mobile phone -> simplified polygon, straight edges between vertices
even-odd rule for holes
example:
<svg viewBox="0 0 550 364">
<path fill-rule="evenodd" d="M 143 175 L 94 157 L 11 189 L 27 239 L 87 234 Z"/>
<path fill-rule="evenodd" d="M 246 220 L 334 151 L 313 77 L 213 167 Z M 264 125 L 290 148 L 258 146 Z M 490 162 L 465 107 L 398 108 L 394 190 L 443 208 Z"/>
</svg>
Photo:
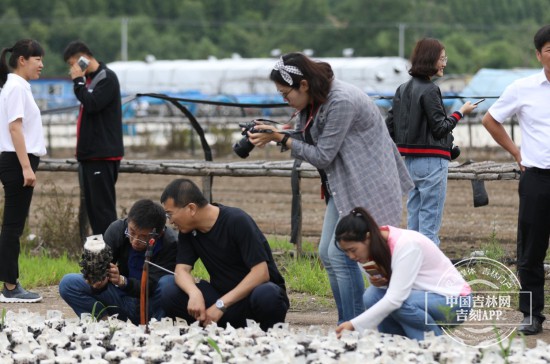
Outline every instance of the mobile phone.
<svg viewBox="0 0 550 364">
<path fill-rule="evenodd" d="M 83 56 L 81 56 L 78 60 L 77 62 L 82 71 L 85 71 L 88 67 L 90 61 L 85 57 Z"/>
<path fill-rule="evenodd" d="M 362 265 L 363 268 L 370 276 L 375 277 L 382 277 L 382 274 L 378 268 L 377 264 L 374 261 L 370 261 Z"/>
<path fill-rule="evenodd" d="M 473 105 L 477 105 L 486 100 L 484 99 L 486 98 L 483 98 L 473 103 Z"/>
<path fill-rule="evenodd" d="M 378 278 L 382 277 L 381 273 L 377 270 L 373 269 L 366 270 L 366 272 L 372 277 L 378 277 Z"/>
</svg>

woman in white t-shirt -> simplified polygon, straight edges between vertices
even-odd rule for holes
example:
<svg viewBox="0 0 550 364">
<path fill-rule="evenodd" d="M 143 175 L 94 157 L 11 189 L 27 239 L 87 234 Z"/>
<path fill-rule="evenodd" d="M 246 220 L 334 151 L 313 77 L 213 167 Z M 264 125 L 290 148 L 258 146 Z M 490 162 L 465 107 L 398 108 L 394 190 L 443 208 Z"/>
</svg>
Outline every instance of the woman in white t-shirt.
<svg viewBox="0 0 550 364">
<path fill-rule="evenodd" d="M 44 51 L 38 41 L 27 39 L 17 41 L 13 47 L 3 49 L 0 55 L 0 132 L 0 179 L 4 188 L 4 212 L 0 237 L 0 281 L 4 283 L 0 296 L 0 302 L 39 302 L 42 298 L 39 294 L 27 291 L 19 284 L 19 270 L 18 261 L 20 250 L 20 240 L 28 214 L 36 181 L 35 173 L 38 166 L 40 157 L 46 154 L 40 111 L 33 97 L 29 80 L 38 79 L 43 68 Z M 7 53 L 12 53 L 7 61 Z"/>
<path fill-rule="evenodd" d="M 451 262 L 432 241 L 425 236 L 415 231 L 386 226 L 379 227 L 374 220 L 365 209 L 358 207 L 339 221 L 335 233 L 335 244 L 351 259 L 362 265 L 368 275 L 371 284 L 363 296 L 366 312 L 338 326 L 336 330 L 338 336 L 345 330 L 361 331 L 378 328 L 380 332 L 406 336 L 412 339 L 423 340 L 425 332 L 433 331 L 437 336 L 443 334 L 439 324 L 446 323 L 460 323 L 467 317 L 471 306 L 471 288 Z"/>
</svg>

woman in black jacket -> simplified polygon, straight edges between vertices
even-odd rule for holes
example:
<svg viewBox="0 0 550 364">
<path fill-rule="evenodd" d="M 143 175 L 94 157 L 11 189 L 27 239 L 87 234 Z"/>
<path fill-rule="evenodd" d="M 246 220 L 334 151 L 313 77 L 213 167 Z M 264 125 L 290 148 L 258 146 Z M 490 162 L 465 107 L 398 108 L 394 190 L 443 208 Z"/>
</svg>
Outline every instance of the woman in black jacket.
<svg viewBox="0 0 550 364">
<path fill-rule="evenodd" d="M 452 131 L 462 117 L 477 107 L 468 101 L 458 110 L 447 116 L 439 87 L 432 82 L 433 76 L 442 77 L 447 63 L 447 58 L 444 46 L 440 41 L 430 38 L 425 38 L 417 42 L 411 57 L 412 66 L 409 72 L 412 78 L 398 88 L 393 99 L 393 105 L 386 120 L 387 127 L 402 156 L 405 156 L 405 164 L 416 187 L 409 192 L 407 204 L 408 219 L 407 228 L 420 232 L 439 245 L 440 241 L 438 235 L 441 224 L 447 185 L 448 164 L 451 157 L 451 149 L 453 140 Z"/>
</svg>

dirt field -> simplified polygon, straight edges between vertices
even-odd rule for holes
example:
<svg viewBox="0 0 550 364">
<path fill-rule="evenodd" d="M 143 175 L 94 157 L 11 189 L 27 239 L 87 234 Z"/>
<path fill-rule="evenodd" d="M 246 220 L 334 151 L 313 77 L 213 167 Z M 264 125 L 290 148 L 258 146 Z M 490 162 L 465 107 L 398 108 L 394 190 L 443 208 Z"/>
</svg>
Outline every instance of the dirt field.
<svg viewBox="0 0 550 364">
<path fill-rule="evenodd" d="M 502 181 L 486 182 L 486 188 L 489 195 L 489 206 L 474 208 L 470 181 L 456 181 L 450 180 L 448 186 L 447 198 L 441 235 L 441 248 L 450 258 L 457 259 L 468 257 L 472 251 L 479 250 L 482 244 L 495 237 L 506 250 L 510 258 L 515 258 L 515 240 L 518 203 L 517 190 L 517 181 Z M 280 177 L 249 177 L 245 178 L 215 177 L 213 191 L 214 201 L 242 208 L 252 216 L 266 235 L 275 235 L 288 238 L 290 231 L 290 211 L 291 191 L 289 179 Z M 119 174 L 117 186 L 117 196 L 120 215 L 127 211 L 135 200 L 141 198 L 149 198 L 158 201 L 163 188 L 177 176 L 133 174 Z M 324 211 L 324 201 L 319 198 L 319 179 L 302 179 L 303 220 L 303 240 L 318 243 Z M 298 306 L 293 307 L 287 318 L 291 324 L 304 326 L 317 325 L 325 329 L 332 329 L 337 320 L 335 308 L 316 305 L 315 298 L 300 297 Z M 76 173 L 60 172 L 38 172 L 38 183 L 33 201 L 33 206 L 38 205 L 53 183 L 58 187 L 77 204 L 78 184 Z M 21 306 L 44 313 L 48 309 L 60 309 L 68 315 L 73 313 L 59 298 L 56 287 L 45 287 L 39 290 L 44 294 L 44 301 L 38 304 Z M 535 337 L 550 342 L 550 326 L 547 320 L 544 333 Z M 31 208 L 30 225 L 31 229 L 41 217 Z M 527 342 L 529 346 L 535 346 L 535 338 L 531 337 Z M 192 179 L 200 184 L 200 177 Z"/>
<path fill-rule="evenodd" d="M 451 180 L 448 184 L 447 198 L 441 232 L 441 248 L 449 256 L 456 259 L 469 256 L 470 252 L 477 249 L 494 235 L 507 250 L 514 256 L 518 201 L 517 192 L 517 181 L 489 181 L 485 183 L 489 198 L 489 206 L 473 208 L 472 190 L 470 181 L 461 181 Z M 290 179 L 283 177 L 215 177 L 213 185 L 213 197 L 214 201 L 244 209 L 254 218 L 264 233 L 288 238 L 290 233 L 290 212 L 291 194 Z M 167 175 L 153 175 L 121 173 L 116 187 L 119 216 L 124 216 L 134 201 L 140 198 L 148 198 L 158 201 L 164 187 L 177 176 Z M 325 207 L 324 200 L 320 200 L 319 179 L 302 179 L 303 229 L 303 241 L 318 243 Z M 64 196 L 70 196 L 77 207 L 78 203 L 78 183 L 76 173 L 64 172 L 38 172 L 39 181 L 33 201 L 33 206 L 41 204 L 41 200 L 47 197 L 52 185 L 58 186 Z M 40 212 L 31 207 L 31 228 L 41 219 Z M 200 178 L 190 177 L 201 186 Z M 404 216 L 403 223 L 407 225 Z"/>
</svg>

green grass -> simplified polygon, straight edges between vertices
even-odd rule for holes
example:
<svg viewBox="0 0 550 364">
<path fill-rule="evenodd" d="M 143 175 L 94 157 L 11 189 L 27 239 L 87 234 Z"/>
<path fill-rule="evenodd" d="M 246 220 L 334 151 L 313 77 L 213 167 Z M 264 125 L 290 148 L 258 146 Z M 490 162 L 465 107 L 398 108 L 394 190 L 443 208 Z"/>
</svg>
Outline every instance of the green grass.
<svg viewBox="0 0 550 364">
<path fill-rule="evenodd" d="M 334 304 L 327 275 L 319 259 L 314 253 L 316 249 L 315 245 L 307 242 L 303 244 L 303 250 L 306 254 L 302 257 L 296 257 L 290 252 L 295 252 L 295 246 L 283 238 L 269 237 L 269 242 L 274 254 L 277 265 L 286 282 L 287 291 L 299 294 L 293 296 L 294 300 L 300 302 L 292 302 L 293 306 L 307 306 L 312 304 L 329 307 Z M 27 249 L 23 249 L 19 258 L 20 270 L 20 280 L 23 286 L 29 289 L 37 287 L 57 285 L 65 274 L 70 273 L 80 272 L 80 267 L 77 260 L 72 259 L 65 254 L 58 258 L 50 256 L 42 250 L 40 254 L 31 254 Z M 483 249 L 487 252 L 487 256 L 497 260 L 504 255 L 500 248 L 500 244 L 494 232 L 488 238 Z M 209 280 L 209 275 L 200 259 L 195 265 L 192 273 L 195 278 Z M 546 305 L 550 305 L 550 296 L 546 295 Z"/>
<path fill-rule="evenodd" d="M 328 277 L 318 257 L 295 257 L 288 253 L 294 250 L 294 245 L 283 239 L 273 239 L 270 243 L 279 269 L 284 276 L 288 290 L 319 296 L 332 297 Z M 20 280 L 23 286 L 29 288 L 44 286 L 57 285 L 63 276 L 68 273 L 81 272 L 77 261 L 69 258 L 66 254 L 58 258 L 51 257 L 46 253 L 34 255 L 25 250 L 21 252 L 19 263 L 20 267 Z M 209 275 L 200 259 L 195 265 L 192 273 L 195 278 L 209 280 Z M 315 246 L 311 243 L 305 243 L 304 251 L 312 253 Z"/>
<path fill-rule="evenodd" d="M 273 252 L 281 251 L 285 252 L 292 251 L 296 251 L 296 246 L 290 242 L 288 240 L 286 237 L 272 235 L 267 237 L 271 248 Z M 317 251 L 317 246 L 311 242 L 302 242 L 302 251 L 305 253 L 313 253 Z"/>
<path fill-rule="evenodd" d="M 496 228 L 493 224 L 493 229 L 489 237 L 482 243 L 480 247 L 482 251 L 484 251 L 486 257 L 494 260 L 501 261 L 505 258 L 506 252 L 499 240 L 497 234 Z"/>
<path fill-rule="evenodd" d="M 57 285 L 65 274 L 69 273 L 80 272 L 80 267 L 76 261 L 71 260 L 65 255 L 58 258 L 49 257 L 45 252 L 39 255 L 30 255 L 27 251 L 22 251 L 19 259 L 20 283 L 26 288 L 31 288 L 39 286 L 46 286 Z"/>
<path fill-rule="evenodd" d="M 317 296 L 332 297 L 329 280 L 320 260 L 315 254 L 317 250 L 316 245 L 310 242 L 303 242 L 302 247 L 303 257 L 296 257 L 295 254 L 290 254 L 290 252 L 296 253 L 296 246 L 288 241 L 285 237 L 269 236 L 269 244 L 273 252 L 278 267 L 285 279 L 287 288 L 291 291 L 306 293 Z"/>
<path fill-rule="evenodd" d="M 318 257 L 313 258 L 305 257 L 295 258 L 288 256 L 284 256 L 278 259 L 278 266 L 285 279 L 287 288 L 292 291 L 297 292 L 301 292 L 319 296 L 330 296 L 332 295 L 327 275 Z"/>
</svg>

